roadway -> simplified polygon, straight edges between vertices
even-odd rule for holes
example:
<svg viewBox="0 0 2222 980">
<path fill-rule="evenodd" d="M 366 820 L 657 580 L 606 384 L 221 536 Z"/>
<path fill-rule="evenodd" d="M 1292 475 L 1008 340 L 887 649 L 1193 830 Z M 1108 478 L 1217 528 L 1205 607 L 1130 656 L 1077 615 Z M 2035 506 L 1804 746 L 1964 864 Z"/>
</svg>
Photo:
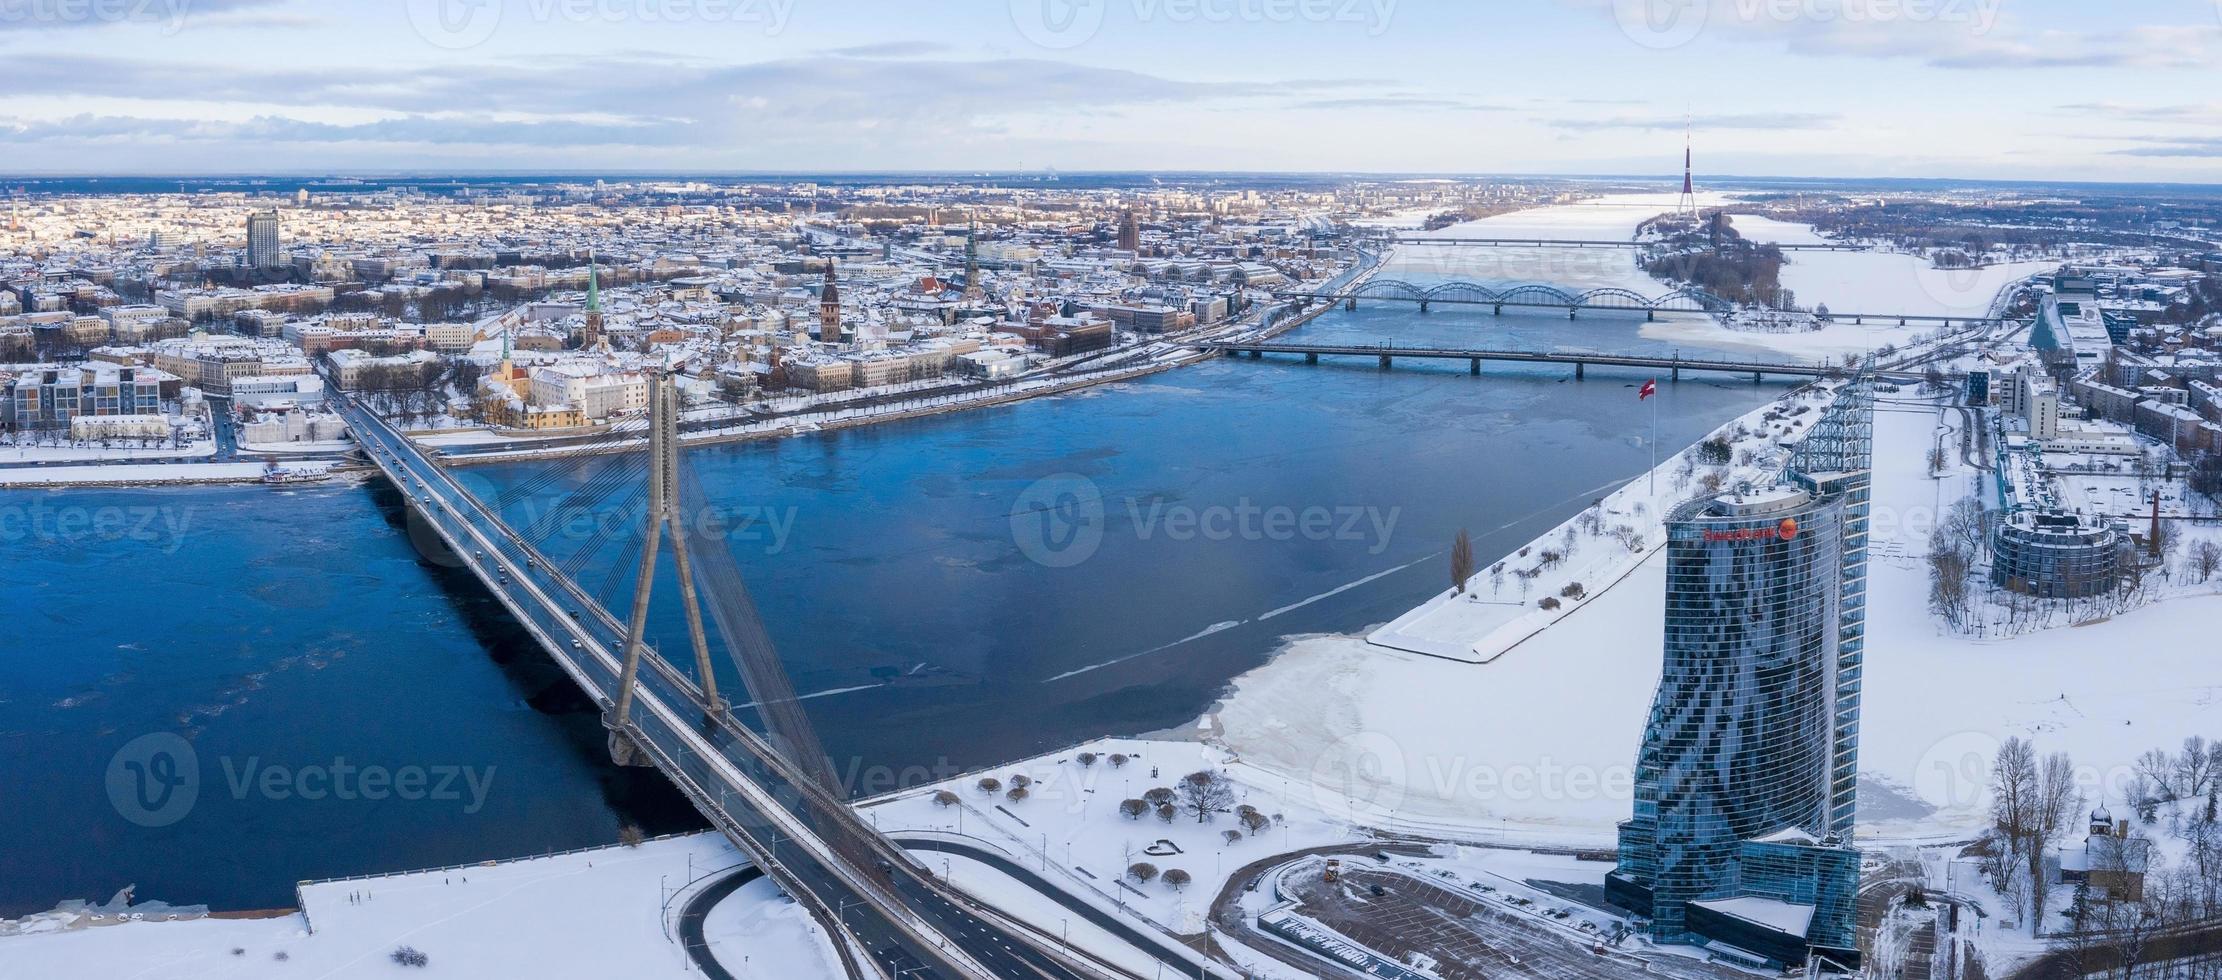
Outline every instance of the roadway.
<svg viewBox="0 0 2222 980">
<path fill-rule="evenodd" d="M 955 899 L 893 845 L 858 827 L 854 813 L 816 786 L 728 713 L 706 711 L 694 683 L 653 653 L 642 658 L 633 740 L 715 824 L 792 895 L 814 909 L 830 934 L 852 936 L 860 950 L 839 944 L 852 974 L 864 975 L 853 953 L 862 952 L 876 973 L 887 976 L 1080 978 L 1114 971 L 1087 971 L 1008 929 L 988 911 Z M 397 431 L 342 395 L 334 398 L 360 445 L 455 551 L 585 691 L 605 706 L 613 702 L 621 664 L 612 652 L 623 648 L 623 626 Z"/>
</svg>

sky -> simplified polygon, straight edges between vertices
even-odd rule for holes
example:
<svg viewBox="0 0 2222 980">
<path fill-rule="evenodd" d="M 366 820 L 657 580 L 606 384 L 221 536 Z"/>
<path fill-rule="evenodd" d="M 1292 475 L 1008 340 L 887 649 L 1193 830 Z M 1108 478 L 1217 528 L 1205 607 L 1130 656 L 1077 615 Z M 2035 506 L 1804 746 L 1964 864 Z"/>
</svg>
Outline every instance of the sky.
<svg viewBox="0 0 2222 980">
<path fill-rule="evenodd" d="M 2222 182 L 2222 0 L 1324 0 L 0 0 L 0 173 L 271 173 L 373 171 L 836 171 L 1193 170 L 1512 174 L 1677 173 L 1687 126 L 1702 174 Z"/>
</svg>

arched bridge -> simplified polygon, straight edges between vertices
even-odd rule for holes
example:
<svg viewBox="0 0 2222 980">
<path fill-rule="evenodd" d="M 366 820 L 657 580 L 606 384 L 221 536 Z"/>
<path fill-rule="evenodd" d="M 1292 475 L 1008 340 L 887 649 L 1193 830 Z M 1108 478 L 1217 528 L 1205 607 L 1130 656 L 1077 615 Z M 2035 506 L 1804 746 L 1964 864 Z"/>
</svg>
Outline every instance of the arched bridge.
<svg viewBox="0 0 2222 980">
<path fill-rule="evenodd" d="M 1436 304 L 1488 306 L 1498 314 L 1508 307 L 1566 309 L 1571 317 L 1584 310 L 1642 313 L 1649 319 L 1661 312 L 1698 313 L 1726 312 L 1734 305 L 1703 289 L 1683 288 L 1652 297 L 1621 287 L 1604 287 L 1575 293 L 1554 285 L 1533 283 L 1496 287 L 1469 281 L 1451 281 L 1428 287 L 1397 279 L 1373 278 L 1351 288 L 1332 291 L 1289 290 L 1275 294 L 1307 306 L 1313 302 L 1339 302 L 1354 310 L 1361 300 L 1417 303 L 1423 311 Z"/>
</svg>

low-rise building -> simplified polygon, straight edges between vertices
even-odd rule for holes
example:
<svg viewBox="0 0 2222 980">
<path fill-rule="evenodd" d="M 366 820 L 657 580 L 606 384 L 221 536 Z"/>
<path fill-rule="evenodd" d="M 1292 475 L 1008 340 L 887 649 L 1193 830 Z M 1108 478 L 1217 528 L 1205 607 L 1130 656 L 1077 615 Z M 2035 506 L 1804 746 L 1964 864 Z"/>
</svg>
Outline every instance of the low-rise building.
<svg viewBox="0 0 2222 980">
<path fill-rule="evenodd" d="M 127 415 L 80 415 L 69 420 L 70 438 L 84 443 L 113 439 L 168 439 L 174 431 L 170 421 L 160 414 L 131 414 Z"/>
<path fill-rule="evenodd" d="M 0 428 L 9 431 L 64 429 L 81 417 L 160 415 L 163 381 L 175 383 L 177 379 L 159 370 L 101 362 L 87 362 L 70 368 L 44 367 L 22 371 L 6 381 L 0 391 Z"/>
</svg>

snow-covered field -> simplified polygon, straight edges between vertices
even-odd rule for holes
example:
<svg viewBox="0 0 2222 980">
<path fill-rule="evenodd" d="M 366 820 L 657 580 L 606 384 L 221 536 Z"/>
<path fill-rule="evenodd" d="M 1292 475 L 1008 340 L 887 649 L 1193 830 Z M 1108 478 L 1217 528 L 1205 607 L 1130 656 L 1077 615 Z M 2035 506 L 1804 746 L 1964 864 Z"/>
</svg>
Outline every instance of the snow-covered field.
<svg viewBox="0 0 2222 980">
<path fill-rule="evenodd" d="M 867 810 L 879 830 L 894 833 L 921 831 L 961 835 L 1040 870 L 1067 891 L 1103 908 L 1130 910 L 1142 920 L 1181 934 L 1201 934 L 1209 902 L 1229 876 L 1244 865 L 1282 851 L 1354 840 L 1350 827 L 1301 787 L 1248 764 L 1216 747 L 1193 741 L 1107 739 L 1043 757 L 1018 762 L 988 774 L 1006 787 L 992 795 L 977 788 L 978 774 L 873 803 Z M 1151 813 L 1132 819 L 1120 813 L 1121 801 L 1142 798 L 1151 788 L 1173 787 L 1190 772 L 1223 772 L 1235 784 L 1235 802 L 1283 819 L 1231 843 L 1224 832 L 1241 829 L 1233 813 L 1219 813 L 1204 821 L 1184 810 L 1168 822 Z M 1193 882 L 1177 890 L 1160 880 L 1143 884 L 1121 878 L 1138 861 L 1187 872 Z M 1004 797 L 1014 772 L 1032 779 L 1026 800 L 1013 803 Z M 932 796 L 944 788 L 960 797 L 957 806 L 940 806 Z M 1082 751 L 1099 755 L 1092 767 L 1077 761 Z M 941 867 L 941 855 L 924 855 L 929 868 Z M 1122 767 L 1110 763 L 1113 753 L 1131 757 Z M 958 886 L 971 888 L 960 869 Z"/>
<path fill-rule="evenodd" d="M 173 483 L 256 482 L 262 478 L 263 465 L 259 463 L 141 463 L 0 468 L 0 487 L 33 487 L 79 485 L 133 485 Z"/>
<path fill-rule="evenodd" d="M 183 446 L 163 446 L 147 447 L 87 444 L 59 445 L 32 445 L 20 444 L 0 445 L 0 465 L 26 463 L 67 461 L 72 462 L 182 459 L 208 457 L 215 455 L 216 447 L 212 440 L 199 440 Z"/>
<path fill-rule="evenodd" d="M 310 885 L 301 889 L 303 911 L 274 918 L 143 922 L 65 930 L 34 917 L 24 935 L 0 937 L 0 978 L 103 976 L 162 980 L 196 978 L 392 977 L 410 972 L 389 959 L 398 947 L 409 946 L 428 956 L 427 975 L 471 977 L 681 977 L 695 974 L 676 940 L 676 918 L 686 896 L 672 894 L 695 878 L 740 864 L 742 857 L 714 833 L 536 859 Z M 760 880 L 719 904 L 705 922 L 705 938 L 728 971 L 752 980 L 840 977 L 834 953 L 807 914 Z"/>
</svg>

